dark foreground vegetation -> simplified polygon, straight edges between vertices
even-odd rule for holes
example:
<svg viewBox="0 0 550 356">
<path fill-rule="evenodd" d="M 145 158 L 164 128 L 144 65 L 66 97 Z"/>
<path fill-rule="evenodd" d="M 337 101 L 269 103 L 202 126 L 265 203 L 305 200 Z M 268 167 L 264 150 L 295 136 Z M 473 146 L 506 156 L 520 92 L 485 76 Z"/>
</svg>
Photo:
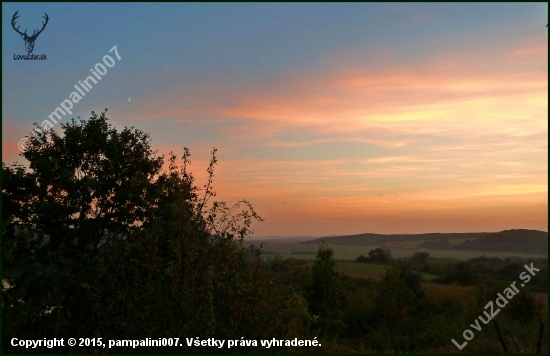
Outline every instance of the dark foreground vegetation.
<svg viewBox="0 0 550 356">
<path fill-rule="evenodd" d="M 469 260 L 475 279 L 446 278 L 458 267 L 441 267 L 441 284 L 424 283 L 417 272 L 437 272 L 439 262 L 424 255 L 401 261 L 388 260 L 385 250 L 374 252 L 368 261 L 390 265 L 382 279 L 355 279 L 336 274 L 333 250 L 322 244 L 313 263 L 298 259 L 283 259 L 277 255 L 265 261 L 258 248 L 245 248 L 244 239 L 251 234 L 251 222 L 262 219 L 245 199 L 232 206 L 214 200 L 213 177 L 216 160 L 214 148 L 208 170 L 209 178 L 200 190 L 190 172 L 190 153 L 185 147 L 181 161 L 171 152 L 164 170 L 165 159 L 151 150 L 149 135 L 133 128 L 114 130 L 103 113 L 86 120 L 62 125 L 63 136 L 50 129 L 42 139 L 31 138 L 29 150 L 24 153 L 28 167 L 2 165 L 2 216 L 3 280 L 10 284 L 2 292 L 3 352 L 138 353 L 380 353 L 384 352 L 457 353 L 547 352 L 547 305 L 538 293 L 548 288 L 536 283 L 521 289 L 489 324 L 484 324 L 461 352 L 450 340 L 464 343 L 463 332 L 481 315 L 488 301 L 494 301 L 523 267 L 500 266 L 498 261 L 480 261 L 498 265 L 488 272 Z M 10 345 L 13 337 L 23 340 L 51 338 L 102 338 L 103 342 L 110 340 L 180 338 L 181 347 L 98 348 L 91 346 L 24 349 Z M 229 349 L 210 346 L 187 346 L 185 338 L 225 340 L 258 340 L 258 346 L 236 346 Z M 286 346 L 261 347 L 259 340 L 319 340 L 322 346 Z M 547 274 L 547 268 L 536 273 Z"/>
</svg>

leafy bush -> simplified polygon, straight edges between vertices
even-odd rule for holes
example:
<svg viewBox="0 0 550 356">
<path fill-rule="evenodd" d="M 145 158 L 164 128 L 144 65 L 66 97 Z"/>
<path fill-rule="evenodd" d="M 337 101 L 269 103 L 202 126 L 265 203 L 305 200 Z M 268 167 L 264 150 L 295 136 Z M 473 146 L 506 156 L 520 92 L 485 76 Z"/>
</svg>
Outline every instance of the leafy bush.
<svg viewBox="0 0 550 356">
<path fill-rule="evenodd" d="M 373 263 L 388 264 L 393 260 L 391 252 L 391 249 L 385 248 L 377 248 L 373 250 L 369 250 L 368 257 L 361 255 L 354 261 L 360 263 Z"/>
</svg>

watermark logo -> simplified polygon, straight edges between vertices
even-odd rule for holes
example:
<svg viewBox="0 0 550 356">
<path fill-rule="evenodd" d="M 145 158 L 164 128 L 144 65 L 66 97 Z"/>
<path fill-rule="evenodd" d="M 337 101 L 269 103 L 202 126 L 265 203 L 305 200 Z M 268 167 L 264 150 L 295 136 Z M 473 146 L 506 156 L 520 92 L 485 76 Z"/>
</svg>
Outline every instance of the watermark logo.
<svg viewBox="0 0 550 356">
<path fill-rule="evenodd" d="M 25 42 L 25 47 L 28 55 L 14 55 L 14 60 L 21 59 L 38 59 L 42 60 L 47 59 L 45 54 L 43 55 L 32 55 L 33 50 L 35 45 L 35 41 L 45 28 L 49 20 L 49 16 L 45 13 L 44 17 L 45 21 L 42 23 L 42 27 L 39 31 L 38 29 L 33 30 L 33 34 L 29 36 L 27 33 L 27 29 L 23 32 L 19 31 L 20 26 L 16 26 L 16 21 L 18 17 L 18 10 L 13 15 L 11 23 L 13 28 L 21 37 Z"/>
<path fill-rule="evenodd" d="M 493 301 L 489 301 L 485 306 L 486 311 L 484 311 L 485 318 L 480 314 L 471 326 L 474 330 L 481 331 L 483 326 L 479 322 L 480 320 L 484 324 L 488 324 L 500 312 L 503 307 L 507 305 L 512 298 L 521 291 L 516 286 L 517 281 L 515 281 L 501 293 L 497 293 L 496 304 L 499 307 L 495 309 Z M 522 272 L 519 277 L 523 283 L 521 283 L 521 287 L 522 287 L 531 280 L 531 277 L 541 270 L 533 266 L 532 262 L 530 266 L 523 265 L 527 272 Z M 474 336 L 474 332 L 469 329 L 465 329 L 463 333 L 464 343 L 460 344 L 454 339 L 450 339 L 458 349 L 462 350 Z M 497 326 L 495 326 L 500 339 L 500 333 Z M 504 346 L 504 343 L 501 338 L 501 342 Z M 491 313 L 488 313 L 489 309 Z M 508 353 L 506 349 L 504 350 Z"/>
</svg>

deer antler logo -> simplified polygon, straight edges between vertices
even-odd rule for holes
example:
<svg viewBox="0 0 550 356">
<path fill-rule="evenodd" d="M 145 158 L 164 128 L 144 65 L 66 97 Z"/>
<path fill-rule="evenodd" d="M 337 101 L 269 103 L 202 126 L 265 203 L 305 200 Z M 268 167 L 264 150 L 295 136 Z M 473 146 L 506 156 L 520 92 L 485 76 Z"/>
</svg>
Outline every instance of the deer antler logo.
<svg viewBox="0 0 550 356">
<path fill-rule="evenodd" d="M 44 15 L 45 21 L 43 24 L 42 29 L 38 30 L 33 30 L 33 34 L 30 36 L 27 35 L 27 30 L 23 33 L 19 31 L 19 25 L 16 29 L 16 20 L 19 16 L 18 15 L 18 11 L 16 11 L 12 18 L 12 26 L 16 32 L 20 34 L 22 38 L 25 42 L 25 45 L 27 53 L 32 53 L 35 43 L 36 40 L 39 34 L 43 31 L 47 24 L 49 19 L 48 15 L 45 12 L 45 17 Z"/>
</svg>

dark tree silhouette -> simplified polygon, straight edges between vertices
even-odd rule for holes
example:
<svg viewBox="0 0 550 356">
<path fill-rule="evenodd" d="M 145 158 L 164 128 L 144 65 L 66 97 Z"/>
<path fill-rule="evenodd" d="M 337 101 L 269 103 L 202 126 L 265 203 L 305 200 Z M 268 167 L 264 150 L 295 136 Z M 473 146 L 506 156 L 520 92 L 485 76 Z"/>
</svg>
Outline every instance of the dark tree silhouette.
<svg viewBox="0 0 550 356">
<path fill-rule="evenodd" d="M 20 352 L 9 343 L 12 337 L 23 339 L 98 337 L 114 339 L 136 339 L 176 337 L 194 336 L 230 339 L 290 338 L 299 308 L 295 308 L 296 297 L 290 288 L 282 288 L 257 269 L 250 270 L 243 241 L 251 232 L 250 227 L 253 220 L 261 220 L 248 201 L 242 200 L 230 208 L 223 202 L 209 202 L 216 195 L 212 188 L 216 148 L 212 152 L 208 181 L 201 193 L 188 169 L 191 162 L 189 150 L 184 148 L 183 165 L 178 167 L 176 154 L 170 153 L 168 171 L 163 170 L 164 158 L 151 149 L 149 135 L 132 127 L 118 131 L 110 125 L 104 112 L 89 119 L 62 125 L 63 136 L 49 129 L 40 140 L 31 136 L 29 150 L 23 153 L 29 168 L 16 164 L 12 166 L 2 165 L 2 210 L 3 277 L 12 286 L 3 292 L 3 346 L 5 352 Z M 178 347 L 115 349 L 112 352 L 180 352 Z M 185 352 L 214 352 L 215 348 L 187 348 Z M 49 352 L 53 350 L 42 347 L 32 352 Z M 87 347 L 79 352 L 94 352 L 93 347 Z M 71 347 L 54 351 L 77 351 Z"/>
</svg>

